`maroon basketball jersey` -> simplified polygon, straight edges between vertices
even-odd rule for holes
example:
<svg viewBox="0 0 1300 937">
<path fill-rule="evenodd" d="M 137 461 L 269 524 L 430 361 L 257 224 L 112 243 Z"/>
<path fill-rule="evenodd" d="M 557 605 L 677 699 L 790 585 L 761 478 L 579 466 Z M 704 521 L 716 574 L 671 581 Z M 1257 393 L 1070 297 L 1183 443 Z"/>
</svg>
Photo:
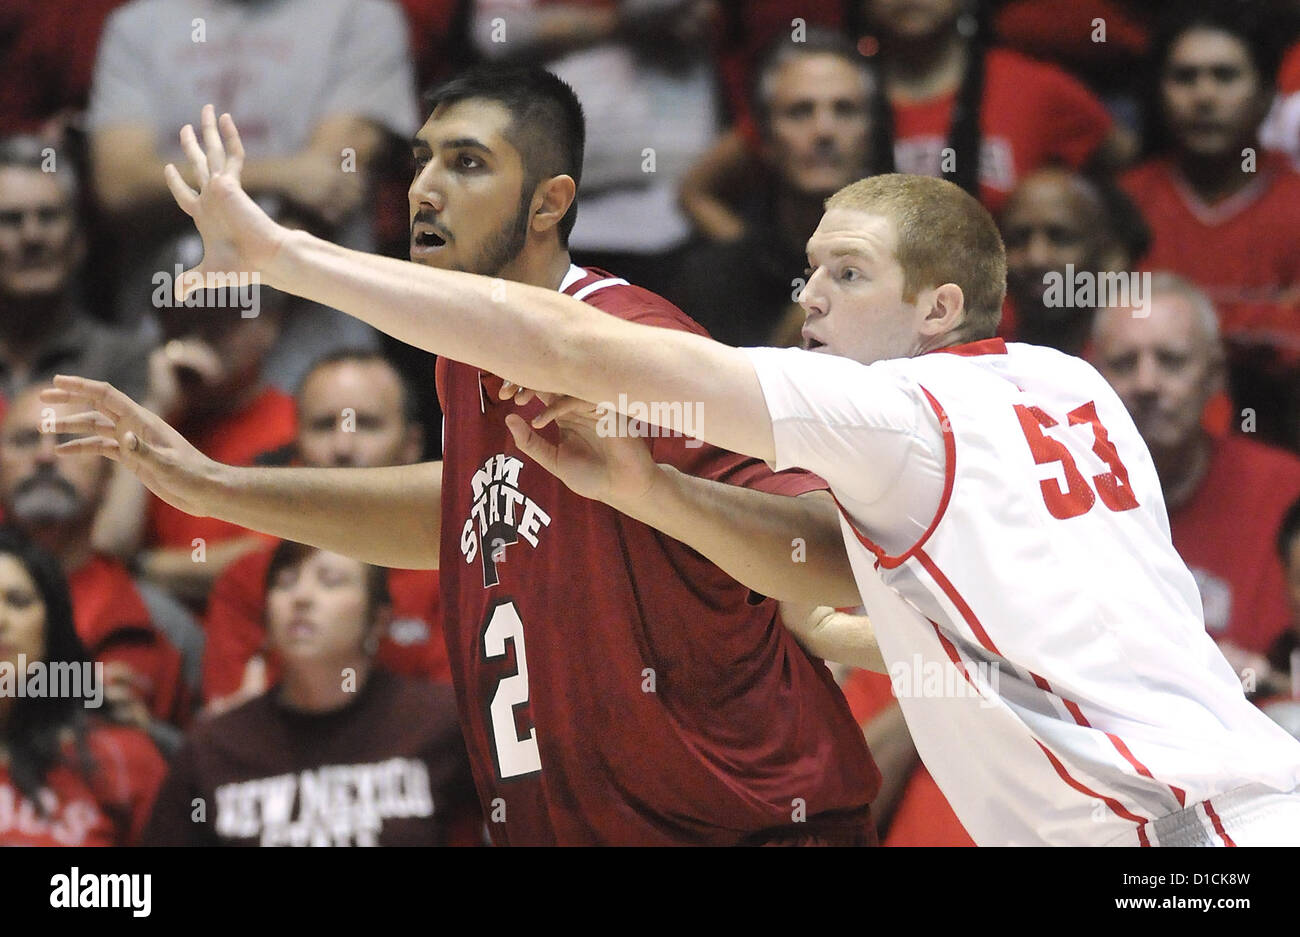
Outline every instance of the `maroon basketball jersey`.
<svg viewBox="0 0 1300 937">
<path fill-rule="evenodd" d="M 579 497 L 516 448 L 503 419 L 511 411 L 530 419 L 541 408 L 537 401 L 522 409 L 496 399 L 501 380 L 464 364 L 439 359 L 437 377 L 445 420 L 441 569 L 446 639 L 468 748 L 489 829 L 498 844 L 733 844 L 777 828 L 796 833 L 803 818 L 850 830 L 870 825 L 865 808 L 878 789 L 879 775 L 839 689 L 822 663 L 809 658 L 780 623 L 772 600 L 755 603 L 748 590 L 689 548 L 597 502 Z M 764 464 L 681 437 L 652 438 L 655 458 L 688 473 L 789 496 L 826 487 L 823 481 L 802 472 L 773 473 Z M 666 300 L 605 273 L 571 267 L 562 290 L 622 319 L 703 334 L 702 329 Z"/>
</svg>

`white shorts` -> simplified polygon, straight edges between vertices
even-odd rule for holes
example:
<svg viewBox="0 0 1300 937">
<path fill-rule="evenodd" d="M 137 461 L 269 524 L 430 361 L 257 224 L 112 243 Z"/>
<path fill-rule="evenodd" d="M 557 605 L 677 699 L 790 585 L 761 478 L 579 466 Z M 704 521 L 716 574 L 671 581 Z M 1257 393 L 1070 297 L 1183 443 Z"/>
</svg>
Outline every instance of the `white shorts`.
<svg viewBox="0 0 1300 937">
<path fill-rule="evenodd" d="M 1238 846 L 1300 846 L 1300 790 L 1280 792 L 1260 784 L 1251 784 L 1216 796 L 1146 824 L 1144 829 L 1149 845 L 1181 847 Z M 1119 846 L 1137 846 L 1141 843 L 1136 829 L 1107 844 Z"/>
</svg>

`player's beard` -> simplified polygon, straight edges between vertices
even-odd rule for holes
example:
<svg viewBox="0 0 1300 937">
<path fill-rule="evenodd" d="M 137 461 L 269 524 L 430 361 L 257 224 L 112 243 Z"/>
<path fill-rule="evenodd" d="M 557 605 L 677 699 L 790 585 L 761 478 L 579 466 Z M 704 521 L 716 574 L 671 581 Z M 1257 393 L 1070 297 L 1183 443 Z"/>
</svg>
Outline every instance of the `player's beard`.
<svg viewBox="0 0 1300 937">
<path fill-rule="evenodd" d="M 516 216 L 487 239 L 474 263 L 463 271 L 488 276 L 498 276 L 501 270 L 518 256 L 525 246 L 528 228 L 532 195 L 535 185 L 525 181 Z"/>
</svg>

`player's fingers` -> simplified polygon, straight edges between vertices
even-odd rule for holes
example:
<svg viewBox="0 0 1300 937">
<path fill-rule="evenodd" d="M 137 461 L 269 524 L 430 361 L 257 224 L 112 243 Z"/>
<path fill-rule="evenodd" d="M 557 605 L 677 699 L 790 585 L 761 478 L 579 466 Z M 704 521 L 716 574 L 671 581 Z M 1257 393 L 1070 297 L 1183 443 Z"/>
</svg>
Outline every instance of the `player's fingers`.
<svg viewBox="0 0 1300 937">
<path fill-rule="evenodd" d="M 597 408 L 592 404 L 579 398 L 564 396 L 556 399 L 532 420 L 532 426 L 536 429 L 541 429 L 549 423 L 562 417 L 575 417 L 593 423 L 597 417 Z"/>
<path fill-rule="evenodd" d="M 56 417 L 51 431 L 56 434 L 91 434 L 100 435 L 111 434 L 117 424 L 98 411 L 88 411 L 64 417 Z"/>
<path fill-rule="evenodd" d="M 114 461 L 121 461 L 121 451 L 117 440 L 96 435 L 83 437 L 65 442 L 57 446 L 55 450 L 57 455 L 69 456 L 84 455 L 90 454 L 103 456 Z"/>
<path fill-rule="evenodd" d="M 198 141 L 192 124 L 187 124 L 180 130 L 180 141 L 182 149 L 194 169 L 200 188 L 206 185 L 210 176 L 208 162 Z"/>
<path fill-rule="evenodd" d="M 61 374 L 53 377 L 54 388 L 42 391 L 41 400 L 48 403 L 80 403 L 89 404 L 112 419 L 119 420 L 127 412 L 150 413 L 108 382 Z"/>
<path fill-rule="evenodd" d="M 554 474 L 558 461 L 558 446 L 550 443 L 532 430 L 518 414 L 508 414 L 505 419 L 506 425 L 520 451 L 534 460 L 550 473 Z"/>
<path fill-rule="evenodd" d="M 223 171 L 225 167 L 226 157 L 225 150 L 216 126 L 215 108 L 210 103 L 202 108 L 200 123 L 204 146 L 210 173 L 214 175 Z"/>
<path fill-rule="evenodd" d="M 227 156 L 226 171 L 238 180 L 244 163 L 245 153 L 240 136 L 232 116 L 228 113 L 223 113 L 220 119 L 220 128 Z"/>
<path fill-rule="evenodd" d="M 193 217 L 197 206 L 198 199 L 197 194 L 192 190 L 172 163 L 167 163 L 164 168 L 165 181 L 177 204 L 188 216 Z"/>
</svg>

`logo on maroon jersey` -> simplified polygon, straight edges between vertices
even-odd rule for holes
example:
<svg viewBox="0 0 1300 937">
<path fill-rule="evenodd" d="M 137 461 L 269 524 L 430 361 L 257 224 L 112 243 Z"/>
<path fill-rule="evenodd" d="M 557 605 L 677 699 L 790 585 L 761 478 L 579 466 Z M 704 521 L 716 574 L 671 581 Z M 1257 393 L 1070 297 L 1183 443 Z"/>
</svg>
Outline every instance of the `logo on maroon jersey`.
<svg viewBox="0 0 1300 937">
<path fill-rule="evenodd" d="M 497 562 L 504 562 L 506 546 L 517 544 L 521 537 L 534 548 L 538 543 L 537 534 L 542 527 L 550 525 L 550 515 L 519 490 L 519 475 L 524 463 L 518 458 L 504 454 L 498 454 L 487 459 L 470 480 L 473 497 L 469 518 L 465 521 L 459 546 L 467 564 L 482 555 L 484 588 L 498 585 Z"/>
</svg>

